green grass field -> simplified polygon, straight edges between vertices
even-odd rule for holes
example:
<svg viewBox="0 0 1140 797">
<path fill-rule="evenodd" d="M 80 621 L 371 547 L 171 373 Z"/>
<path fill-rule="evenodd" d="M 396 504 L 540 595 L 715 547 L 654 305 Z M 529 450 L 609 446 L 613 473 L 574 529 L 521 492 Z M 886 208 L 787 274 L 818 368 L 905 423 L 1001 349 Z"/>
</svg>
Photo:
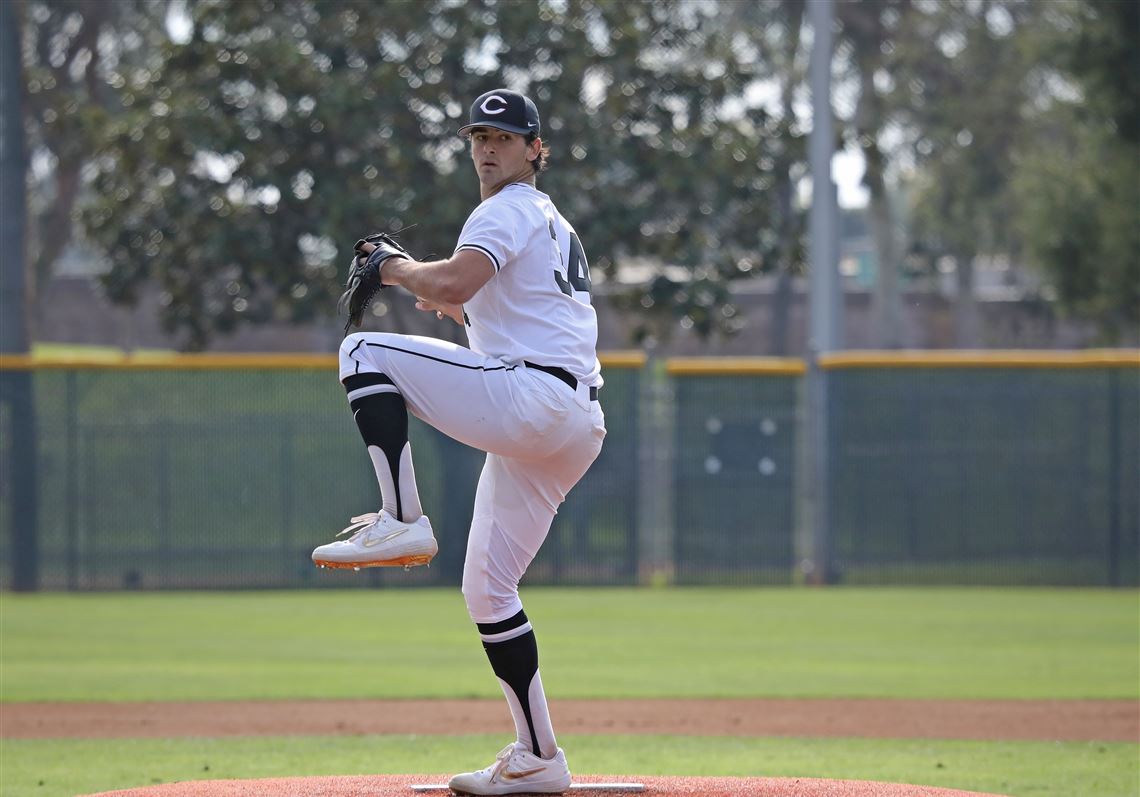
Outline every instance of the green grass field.
<svg viewBox="0 0 1140 797">
<path fill-rule="evenodd" d="M 564 736 L 559 741 L 569 752 L 571 767 L 577 772 L 642 775 L 761 775 L 771 777 L 813 777 L 912 783 L 1029 797 L 1130 797 L 1136 794 L 1136 745 L 1115 743 L 984 742 L 974 741 L 633 736 Z M 443 773 L 485 767 L 506 740 L 497 736 L 367 736 L 275 737 L 213 739 L 1 741 L 3 794 L 15 797 L 80 794 L 156 783 L 198 779 L 398 773 Z"/>
<path fill-rule="evenodd" d="M 546 690 L 554 697 L 720 697 L 1094 698 L 1140 699 L 1140 605 L 1136 591 L 1017 589 L 756 589 L 584 590 L 535 588 L 522 594 L 540 639 Z M 0 595 L 0 701 L 499 696 L 457 590 Z M 1138 744 L 835 739 L 648 737 L 567 737 L 574 769 L 643 774 L 722 774 L 853 778 L 938 785 L 1009 794 L 1108 797 L 1140 794 Z M 64 795 L 176 779 L 449 770 L 486 763 L 504 739 L 475 736 L 411 738 L 374 736 L 148 740 L 4 740 L 0 745 L 0 791 L 5 795 Z"/>
</svg>

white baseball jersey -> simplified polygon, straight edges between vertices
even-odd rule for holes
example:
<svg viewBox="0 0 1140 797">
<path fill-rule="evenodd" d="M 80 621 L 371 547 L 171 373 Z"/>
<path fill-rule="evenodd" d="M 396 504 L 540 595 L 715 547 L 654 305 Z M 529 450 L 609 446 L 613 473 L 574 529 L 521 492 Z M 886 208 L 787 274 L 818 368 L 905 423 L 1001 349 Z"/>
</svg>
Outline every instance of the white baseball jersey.
<svg viewBox="0 0 1140 797">
<path fill-rule="evenodd" d="M 606 430 L 601 404 L 587 388 L 602 386 L 596 351 L 597 321 L 590 300 L 588 267 L 577 236 L 546 195 L 525 184 L 512 184 L 479 205 L 468 218 L 456 248 L 481 250 L 495 266 L 495 273 L 464 307 L 470 348 L 427 337 L 375 332 L 349 334 L 340 345 L 340 381 L 368 373 L 373 382 L 349 393 L 349 399 L 391 390 L 403 396 L 409 412 L 448 436 L 488 454 L 476 494 L 463 576 L 463 595 L 475 623 L 499 623 L 523 610 L 517 585 L 548 534 L 557 509 L 600 453 Z M 524 362 L 567 370 L 580 383 L 572 390 L 555 375 L 523 366 Z M 387 481 L 377 470 L 382 492 Z M 409 446 L 408 473 L 412 473 Z"/>
<path fill-rule="evenodd" d="M 578 236 L 547 195 L 526 183 L 513 183 L 481 203 L 469 216 L 460 234 L 456 250 L 473 249 L 485 254 L 495 267 L 495 275 L 463 306 L 470 349 L 481 354 L 512 363 L 527 361 L 545 366 L 563 368 L 585 385 L 598 388 L 602 383 L 597 355 L 597 317 L 590 301 L 588 264 Z"/>
</svg>

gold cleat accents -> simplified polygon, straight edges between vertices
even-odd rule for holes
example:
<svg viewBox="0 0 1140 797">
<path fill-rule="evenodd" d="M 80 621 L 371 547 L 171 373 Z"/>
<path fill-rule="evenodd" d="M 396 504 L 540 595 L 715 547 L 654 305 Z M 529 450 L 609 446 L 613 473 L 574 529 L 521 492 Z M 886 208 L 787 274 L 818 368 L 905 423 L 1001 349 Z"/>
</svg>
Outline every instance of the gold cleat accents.
<svg viewBox="0 0 1140 797">
<path fill-rule="evenodd" d="M 429 565 L 432 557 L 422 554 L 387 560 L 383 560 L 372 562 L 337 562 L 326 560 L 314 560 L 314 564 L 321 568 L 361 570 L 361 568 L 384 567 L 402 567 L 406 570 L 416 566 Z"/>
</svg>

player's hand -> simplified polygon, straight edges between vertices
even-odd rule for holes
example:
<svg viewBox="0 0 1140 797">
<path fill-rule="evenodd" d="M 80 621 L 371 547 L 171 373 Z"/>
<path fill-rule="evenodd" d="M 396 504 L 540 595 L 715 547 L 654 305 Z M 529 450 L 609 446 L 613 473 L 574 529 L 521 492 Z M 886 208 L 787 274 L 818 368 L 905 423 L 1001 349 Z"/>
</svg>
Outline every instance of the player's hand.
<svg viewBox="0 0 1140 797">
<path fill-rule="evenodd" d="M 365 239 L 358 243 L 356 250 L 360 255 L 366 258 L 375 250 L 378 248 L 377 244 Z M 381 270 L 381 281 L 384 286 L 399 284 L 391 280 L 385 280 L 383 272 Z M 399 256 L 390 259 L 397 260 L 405 259 Z"/>
<path fill-rule="evenodd" d="M 460 305 L 435 302 L 420 297 L 416 297 L 416 309 L 427 312 L 435 312 L 438 319 L 442 320 L 445 316 L 451 319 L 462 327 L 463 319 L 462 306 Z"/>
<path fill-rule="evenodd" d="M 347 313 L 348 317 L 345 327 L 345 335 L 352 326 L 360 327 L 364 310 L 368 307 L 374 296 L 385 284 L 396 284 L 390 280 L 386 283 L 381 273 L 386 261 L 412 257 L 390 234 L 376 233 L 356 242 L 344 291 L 337 302 L 338 312 Z"/>
</svg>

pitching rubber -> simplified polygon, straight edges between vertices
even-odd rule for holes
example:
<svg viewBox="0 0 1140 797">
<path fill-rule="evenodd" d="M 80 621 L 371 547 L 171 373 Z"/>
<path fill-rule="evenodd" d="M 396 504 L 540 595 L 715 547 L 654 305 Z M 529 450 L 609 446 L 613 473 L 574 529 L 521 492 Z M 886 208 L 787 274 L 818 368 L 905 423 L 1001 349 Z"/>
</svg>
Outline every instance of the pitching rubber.
<svg viewBox="0 0 1140 797">
<path fill-rule="evenodd" d="M 668 797 L 1002 797 L 944 788 L 862 781 L 844 781 L 800 778 L 637 776 L 637 785 L 643 784 L 645 796 Z M 190 781 L 101 793 L 98 797 L 315 797 L 415 797 L 411 786 L 438 784 L 446 775 L 403 775 L 346 776 L 239 780 Z M 593 784 L 588 781 L 595 776 L 599 784 L 617 783 L 623 775 L 584 776 L 570 794 L 588 795 Z M 446 791 L 426 793 L 449 797 Z M 623 792 L 611 791 L 600 794 L 615 795 Z"/>
<path fill-rule="evenodd" d="M 641 783 L 583 783 L 570 785 L 570 791 L 633 793 L 645 791 L 645 785 Z M 419 793 L 440 791 L 450 792 L 448 784 L 408 784 L 413 792 Z"/>
</svg>

